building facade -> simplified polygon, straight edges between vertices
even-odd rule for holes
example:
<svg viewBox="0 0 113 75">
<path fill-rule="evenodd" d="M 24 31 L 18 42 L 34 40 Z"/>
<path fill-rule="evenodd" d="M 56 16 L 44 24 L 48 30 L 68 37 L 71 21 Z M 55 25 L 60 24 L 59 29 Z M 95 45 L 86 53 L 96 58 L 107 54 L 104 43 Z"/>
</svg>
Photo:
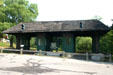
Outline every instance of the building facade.
<svg viewBox="0 0 113 75">
<path fill-rule="evenodd" d="M 72 21 L 45 21 L 33 22 L 21 23 L 7 30 L 3 31 L 3 33 L 11 34 L 16 36 L 16 48 L 19 49 L 20 49 L 20 45 L 23 44 L 25 50 L 29 50 L 30 48 L 30 38 L 32 37 L 36 37 L 37 50 L 50 51 L 53 49 L 58 49 L 60 46 L 65 52 L 69 52 L 73 53 L 76 52 L 76 37 L 79 36 L 85 36 L 92 37 L 92 52 L 94 53 L 98 53 L 99 51 L 99 41 L 100 37 L 107 33 L 110 29 L 110 28 L 105 25 L 101 22 L 97 20 L 74 20 Z"/>
</svg>

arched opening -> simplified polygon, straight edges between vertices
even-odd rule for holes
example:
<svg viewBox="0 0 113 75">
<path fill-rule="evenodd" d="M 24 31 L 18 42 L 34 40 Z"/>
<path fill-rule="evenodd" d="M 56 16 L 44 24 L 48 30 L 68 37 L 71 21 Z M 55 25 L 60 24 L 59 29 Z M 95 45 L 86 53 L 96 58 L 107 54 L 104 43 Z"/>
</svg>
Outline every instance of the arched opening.
<svg viewBox="0 0 113 75">
<path fill-rule="evenodd" d="M 36 37 L 31 37 L 30 42 L 30 50 L 35 51 L 37 50 L 36 39 Z"/>
<path fill-rule="evenodd" d="M 81 53 L 92 52 L 92 38 L 90 37 L 82 37 L 78 36 L 77 38 L 76 36 L 76 53 Z"/>
<path fill-rule="evenodd" d="M 59 52 L 63 51 L 62 48 L 62 37 L 53 37 L 51 41 L 50 47 L 51 51 L 55 52 Z"/>
</svg>

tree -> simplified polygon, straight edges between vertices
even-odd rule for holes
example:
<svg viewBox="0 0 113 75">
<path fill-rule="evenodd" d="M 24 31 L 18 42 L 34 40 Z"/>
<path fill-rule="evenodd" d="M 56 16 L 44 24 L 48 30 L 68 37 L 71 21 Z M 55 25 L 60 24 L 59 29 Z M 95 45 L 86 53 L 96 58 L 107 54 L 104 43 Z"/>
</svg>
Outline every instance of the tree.
<svg viewBox="0 0 113 75">
<path fill-rule="evenodd" d="M 3 38 L 2 30 L 3 31 L 9 28 L 14 24 L 12 23 L 4 22 L 0 22 L 0 38 Z"/>
<path fill-rule="evenodd" d="M 113 30 L 110 31 L 101 38 L 100 43 L 100 49 L 102 53 L 109 54 L 109 53 L 113 54 Z"/>
<path fill-rule="evenodd" d="M 21 22 L 25 22 L 34 21 L 36 18 L 38 14 L 38 12 L 37 5 L 35 4 L 28 3 L 30 2 L 27 0 L 1 0 L 0 3 L 0 34 L 2 35 L 1 31 L 2 33 L 3 30 L 7 30 L 6 29 L 11 27 Z"/>
<path fill-rule="evenodd" d="M 113 23 L 111 27 L 110 26 L 111 30 L 108 32 L 106 32 L 108 33 L 104 35 L 100 40 L 100 49 L 102 53 L 108 54 L 110 54 L 108 53 L 113 54 Z"/>
<path fill-rule="evenodd" d="M 0 7 L 3 3 L 3 0 L 0 0 Z"/>
<path fill-rule="evenodd" d="M 17 22 L 15 23 L 24 22 L 34 21 L 36 18 L 38 14 L 38 12 L 37 5 L 35 4 L 31 4 L 26 0 L 4 0 L 4 3 L 3 8 L 0 9 L 3 9 L 3 12 L 5 15 L 4 14 L 5 22 L 10 22 L 14 23 Z"/>
</svg>

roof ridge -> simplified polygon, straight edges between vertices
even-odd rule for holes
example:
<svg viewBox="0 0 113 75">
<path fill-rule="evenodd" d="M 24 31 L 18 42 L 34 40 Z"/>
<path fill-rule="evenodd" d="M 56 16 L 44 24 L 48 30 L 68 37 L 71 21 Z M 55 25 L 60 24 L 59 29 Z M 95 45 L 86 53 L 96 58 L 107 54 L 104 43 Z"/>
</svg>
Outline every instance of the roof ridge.
<svg viewBox="0 0 113 75">
<path fill-rule="evenodd" d="M 68 21 L 66 22 L 75 21 L 94 21 L 95 20 L 100 21 L 96 19 L 89 19 L 83 20 L 85 19 L 81 20 L 61 20 L 49 21 L 37 21 L 25 22 L 20 22 L 23 23 L 32 23 L 45 22 L 63 22 Z"/>
</svg>

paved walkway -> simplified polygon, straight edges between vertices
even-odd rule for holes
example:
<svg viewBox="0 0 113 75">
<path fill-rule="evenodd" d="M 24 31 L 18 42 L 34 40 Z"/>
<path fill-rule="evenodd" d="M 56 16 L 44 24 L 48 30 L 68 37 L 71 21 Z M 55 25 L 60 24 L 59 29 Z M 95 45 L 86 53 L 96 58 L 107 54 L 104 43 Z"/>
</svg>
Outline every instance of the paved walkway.
<svg viewBox="0 0 113 75">
<path fill-rule="evenodd" d="M 113 75 L 113 63 L 109 63 L 97 62 L 91 62 L 79 60 L 73 59 L 67 59 L 55 57 L 41 56 L 30 55 L 26 55 L 10 54 L 0 54 L 0 75 Z"/>
</svg>

